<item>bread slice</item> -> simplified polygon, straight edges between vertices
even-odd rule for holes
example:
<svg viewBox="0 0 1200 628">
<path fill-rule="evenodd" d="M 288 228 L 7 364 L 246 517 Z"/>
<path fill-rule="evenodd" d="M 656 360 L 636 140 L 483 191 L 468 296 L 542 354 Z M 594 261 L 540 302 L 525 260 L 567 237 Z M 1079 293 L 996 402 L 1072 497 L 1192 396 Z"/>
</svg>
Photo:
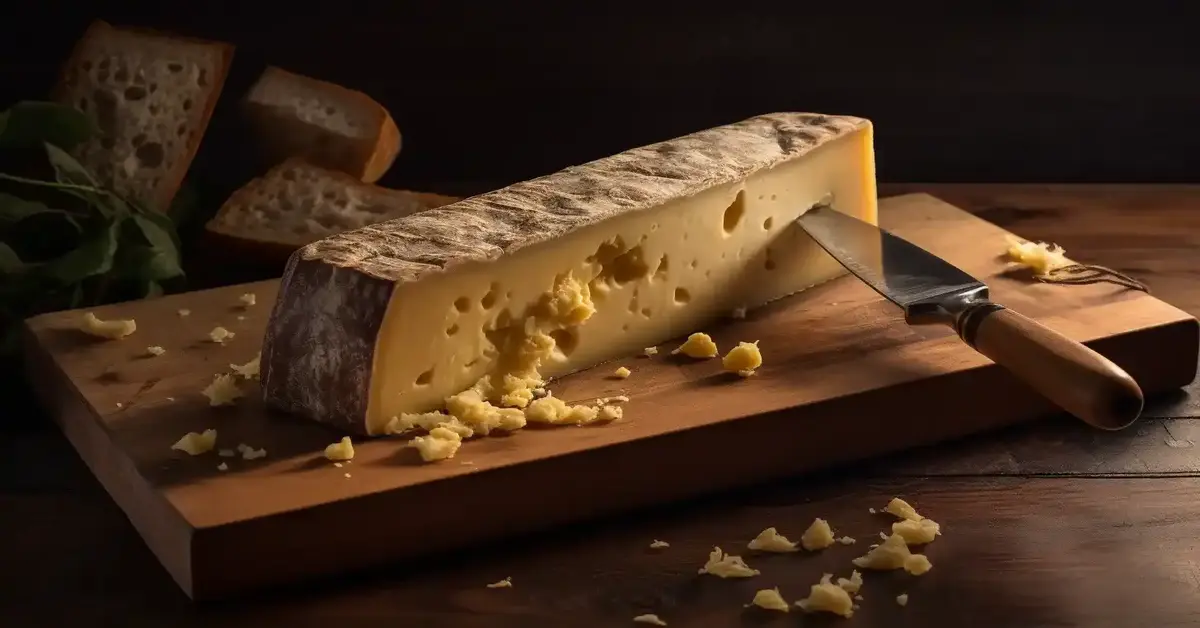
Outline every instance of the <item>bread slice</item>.
<svg viewBox="0 0 1200 628">
<path fill-rule="evenodd" d="M 321 238 L 455 202 L 460 199 L 436 194 L 387 189 L 363 182 L 349 175 L 309 164 L 294 157 L 248 183 L 232 195 L 205 227 L 210 233 L 241 241 L 243 245 L 278 252 L 264 255 L 282 262 L 296 249 Z"/>
<path fill-rule="evenodd" d="M 193 39 L 130 28 L 117 28 L 102 21 L 94 21 L 80 40 L 65 65 L 54 99 L 78 108 L 95 120 L 100 130 L 99 135 L 76 149 L 76 158 L 96 176 L 99 183 L 128 198 L 140 201 L 155 210 L 166 211 L 179 188 L 200 144 L 222 90 L 235 49 L 231 44 Z"/>
<path fill-rule="evenodd" d="M 401 148 L 401 135 L 389 112 L 380 104 L 364 93 L 269 66 L 248 93 L 244 103 L 250 126 L 264 157 L 272 166 L 292 157 L 301 157 L 312 164 L 343 172 L 369 183 L 375 182 L 390 168 Z"/>
</svg>

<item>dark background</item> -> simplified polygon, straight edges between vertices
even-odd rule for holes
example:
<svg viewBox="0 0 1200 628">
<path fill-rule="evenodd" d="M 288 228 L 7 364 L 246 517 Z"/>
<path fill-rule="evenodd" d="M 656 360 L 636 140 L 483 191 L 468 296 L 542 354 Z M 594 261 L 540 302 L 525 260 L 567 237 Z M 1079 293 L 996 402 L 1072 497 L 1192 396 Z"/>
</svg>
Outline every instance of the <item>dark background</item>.
<svg viewBox="0 0 1200 628">
<path fill-rule="evenodd" d="M 267 62 L 366 91 L 391 109 L 404 135 L 404 151 L 383 184 L 454 192 L 467 180 L 467 191 L 526 178 L 623 149 L 773 110 L 800 110 L 863 115 L 876 121 L 880 176 L 885 181 L 1179 182 L 1200 180 L 1196 154 L 1200 144 L 1200 40 L 1200 12 L 1183 2 L 1114 3 L 1112 9 L 1090 3 L 1012 1 L 1000 3 L 742 2 L 403 2 L 238 2 L 207 0 L 200 2 L 7 3 L 0 13 L 0 104 L 45 95 L 71 45 L 92 17 L 234 42 L 238 47 L 226 97 L 240 95 Z M 218 167 L 234 138 L 209 136 L 199 168 Z"/>
</svg>

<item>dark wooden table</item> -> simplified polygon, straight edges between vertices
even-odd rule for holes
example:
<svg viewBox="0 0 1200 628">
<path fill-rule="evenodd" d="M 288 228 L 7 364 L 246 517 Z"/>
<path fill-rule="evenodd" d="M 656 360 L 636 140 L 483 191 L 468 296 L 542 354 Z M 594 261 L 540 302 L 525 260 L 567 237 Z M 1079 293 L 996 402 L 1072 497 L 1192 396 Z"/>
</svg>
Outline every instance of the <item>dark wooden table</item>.
<svg viewBox="0 0 1200 628">
<path fill-rule="evenodd" d="M 839 618 L 786 616 L 743 608 L 757 588 L 778 586 L 789 601 L 801 598 L 824 571 L 848 576 L 849 564 L 891 520 L 867 511 L 900 494 L 943 525 L 944 535 L 927 549 L 935 569 L 919 579 L 900 573 L 868 574 L 861 610 L 844 625 L 902 627 L 1105 626 L 1162 628 L 1200 624 L 1200 388 L 1153 400 L 1142 423 L 1122 433 L 1097 433 L 1062 417 L 754 490 L 571 529 L 452 557 L 212 606 L 197 607 L 185 599 L 56 430 L 45 421 L 5 421 L 0 475 L 0 626 L 447 626 L 624 626 L 638 613 L 656 612 L 672 626 L 834 625 Z M 1159 297 L 1200 315 L 1200 186 L 905 185 L 885 187 L 888 193 L 927 191 L 1028 237 L 1058 241 L 1079 261 L 1102 263 L 1146 280 Z M 747 557 L 764 575 L 748 580 L 722 580 L 696 574 L 714 544 L 743 555 L 746 541 L 770 525 L 795 538 L 818 515 L 860 542 L 814 554 Z M 920 414 L 896 415 L 898 429 L 919 429 Z M 463 505 L 444 505 L 488 525 L 487 514 Z M 489 589 L 484 585 L 511 575 L 513 589 Z M 546 495 L 546 499 L 587 499 L 585 486 L 575 495 Z M 672 543 L 665 551 L 647 549 L 654 538 Z M 907 608 L 893 601 L 902 591 L 911 594 Z M 239 556 L 228 556 L 228 569 L 239 569 Z M 497 487 L 501 490 L 538 490 L 534 487 Z"/>
</svg>

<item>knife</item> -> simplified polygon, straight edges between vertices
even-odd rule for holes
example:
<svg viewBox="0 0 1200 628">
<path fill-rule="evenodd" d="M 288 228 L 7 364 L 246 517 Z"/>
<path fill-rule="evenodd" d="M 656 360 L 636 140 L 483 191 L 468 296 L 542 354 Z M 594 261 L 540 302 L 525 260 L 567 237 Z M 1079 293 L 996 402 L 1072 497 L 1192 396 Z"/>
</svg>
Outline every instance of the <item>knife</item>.
<svg viewBox="0 0 1200 628">
<path fill-rule="evenodd" d="M 1141 388 L 1129 374 L 1099 353 L 1035 321 L 990 300 L 987 285 L 931 253 L 872 224 L 820 204 L 800 216 L 796 223 L 838 262 L 880 294 L 903 309 L 906 322 L 911 325 L 940 324 L 949 325 L 966 344 L 1004 368 L 1058 406 L 1092 426 L 1107 430 L 1123 429 L 1137 419 L 1144 404 Z"/>
</svg>

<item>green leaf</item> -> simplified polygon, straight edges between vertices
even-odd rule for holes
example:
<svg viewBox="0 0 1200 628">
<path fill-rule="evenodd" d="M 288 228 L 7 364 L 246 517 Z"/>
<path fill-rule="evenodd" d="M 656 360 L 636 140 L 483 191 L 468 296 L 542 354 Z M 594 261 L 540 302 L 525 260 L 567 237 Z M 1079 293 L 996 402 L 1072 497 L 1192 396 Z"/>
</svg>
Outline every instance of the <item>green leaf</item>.
<svg viewBox="0 0 1200 628">
<path fill-rule="evenodd" d="M 53 102 L 31 101 L 17 102 L 3 115 L 7 124 L 0 123 L 0 148 L 26 148 L 35 147 L 42 143 L 50 143 L 67 151 L 95 136 L 99 129 L 91 118 L 74 107 Z"/>
<path fill-rule="evenodd" d="M 0 192 L 0 226 L 12 225 L 32 216 L 44 214 L 61 214 L 70 218 L 70 214 L 64 211 L 51 208 L 42 203 L 24 200 L 12 195 Z"/>
<path fill-rule="evenodd" d="M 123 220 L 119 218 L 84 239 L 80 247 L 44 265 L 42 269 L 55 279 L 65 285 L 74 284 L 88 277 L 107 273 L 112 269 L 114 257 L 118 248 L 120 229 Z"/>
<path fill-rule="evenodd" d="M 25 265 L 20 258 L 14 249 L 7 244 L 0 242 L 0 274 L 8 275 L 17 274 L 25 269 Z"/>
<path fill-rule="evenodd" d="M 64 150 L 50 143 L 44 144 L 48 159 L 56 174 L 56 180 L 60 183 L 68 185 L 97 188 L 98 184 L 84 166 Z"/>
<path fill-rule="evenodd" d="M 133 219 L 155 254 L 150 261 L 151 271 L 150 276 L 157 280 L 169 279 L 183 275 L 183 271 L 180 265 L 180 258 L 177 237 L 168 217 L 159 214 L 134 214 Z"/>
</svg>

